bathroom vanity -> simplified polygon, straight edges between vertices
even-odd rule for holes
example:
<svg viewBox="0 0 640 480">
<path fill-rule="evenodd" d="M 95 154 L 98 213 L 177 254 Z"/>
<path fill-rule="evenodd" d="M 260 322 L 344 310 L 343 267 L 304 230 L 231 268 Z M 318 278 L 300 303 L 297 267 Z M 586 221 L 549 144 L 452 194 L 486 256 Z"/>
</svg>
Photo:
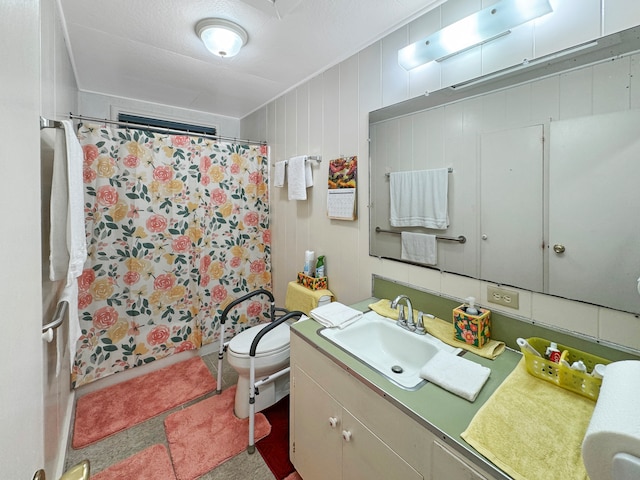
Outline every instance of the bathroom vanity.
<svg viewBox="0 0 640 480">
<path fill-rule="evenodd" d="M 304 320 L 293 325 L 291 331 L 291 366 L 290 459 L 304 480 L 343 479 L 406 479 L 453 480 L 506 479 L 510 478 L 468 446 L 460 436 L 478 410 L 513 369 L 521 358 L 519 353 L 508 350 L 493 361 L 466 352 L 466 357 L 491 368 L 492 374 L 474 403 L 469 402 L 429 383 L 413 391 L 402 388 L 342 350 L 317 333 L 321 326 L 313 320 Z"/>
</svg>

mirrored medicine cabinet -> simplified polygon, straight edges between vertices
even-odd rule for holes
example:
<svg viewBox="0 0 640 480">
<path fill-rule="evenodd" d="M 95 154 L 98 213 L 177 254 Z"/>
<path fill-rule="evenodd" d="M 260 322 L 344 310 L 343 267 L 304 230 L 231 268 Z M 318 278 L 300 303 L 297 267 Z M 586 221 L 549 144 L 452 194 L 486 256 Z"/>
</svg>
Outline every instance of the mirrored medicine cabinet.
<svg viewBox="0 0 640 480">
<path fill-rule="evenodd" d="M 430 268 L 633 313 L 640 313 L 638 278 L 640 274 L 640 113 L 640 27 L 636 27 L 530 62 L 370 112 L 370 255 L 401 261 L 401 231 L 411 231 L 446 237 L 437 241 L 437 264 Z M 449 228 L 435 231 L 418 227 L 393 228 L 389 223 L 389 173 L 450 167 L 448 190 Z M 460 236 L 465 236 L 466 242 L 452 241 Z"/>
</svg>

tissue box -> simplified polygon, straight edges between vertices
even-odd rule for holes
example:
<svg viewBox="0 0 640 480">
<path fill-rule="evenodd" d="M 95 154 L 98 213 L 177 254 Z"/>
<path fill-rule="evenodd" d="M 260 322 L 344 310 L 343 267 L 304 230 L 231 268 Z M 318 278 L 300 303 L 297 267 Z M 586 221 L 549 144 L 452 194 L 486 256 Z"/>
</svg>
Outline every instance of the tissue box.
<svg viewBox="0 0 640 480">
<path fill-rule="evenodd" d="M 322 277 L 312 277 L 305 274 L 300 271 L 297 275 L 297 282 L 307 288 L 313 290 L 317 290 L 328 289 L 328 279 L 326 276 Z"/>
<path fill-rule="evenodd" d="M 491 322 L 490 317 L 491 314 L 490 310 L 482 309 L 478 307 L 479 315 L 470 315 L 465 312 L 466 305 L 463 304 L 453 310 L 453 320 L 455 335 L 456 339 L 470 345 L 481 347 L 485 345 L 490 339 Z"/>
</svg>

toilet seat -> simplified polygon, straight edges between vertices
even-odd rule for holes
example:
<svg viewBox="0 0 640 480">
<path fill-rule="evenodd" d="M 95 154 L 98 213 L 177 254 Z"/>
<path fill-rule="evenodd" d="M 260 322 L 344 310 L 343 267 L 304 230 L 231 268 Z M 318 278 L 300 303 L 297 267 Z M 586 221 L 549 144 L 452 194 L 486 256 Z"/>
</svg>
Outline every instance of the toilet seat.
<svg viewBox="0 0 640 480">
<path fill-rule="evenodd" d="M 289 350 L 290 334 L 290 326 L 286 323 L 282 323 L 263 336 L 257 346 L 255 357 L 267 357 L 279 354 Z M 249 351 L 252 343 L 256 336 L 261 330 L 269 325 L 269 323 L 264 323 L 245 330 L 237 335 L 229 342 L 228 347 L 229 353 L 238 358 L 249 358 Z"/>
</svg>

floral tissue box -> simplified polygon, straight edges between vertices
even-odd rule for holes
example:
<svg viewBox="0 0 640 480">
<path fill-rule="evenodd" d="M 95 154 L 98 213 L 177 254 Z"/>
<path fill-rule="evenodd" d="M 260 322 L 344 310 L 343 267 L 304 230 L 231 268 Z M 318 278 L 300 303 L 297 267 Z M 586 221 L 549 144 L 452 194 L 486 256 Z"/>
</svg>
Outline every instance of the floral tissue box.
<svg viewBox="0 0 640 480">
<path fill-rule="evenodd" d="M 328 288 L 328 279 L 326 276 L 322 277 L 312 277 L 305 274 L 300 271 L 297 275 L 297 282 L 303 286 L 309 289 L 314 290 L 322 290 Z"/>
<path fill-rule="evenodd" d="M 463 304 L 453 310 L 454 338 L 471 346 L 482 347 L 490 340 L 491 324 L 490 316 L 491 314 L 490 310 L 484 309 L 477 307 L 480 315 L 470 315 L 465 312 L 467 305 Z"/>
</svg>

